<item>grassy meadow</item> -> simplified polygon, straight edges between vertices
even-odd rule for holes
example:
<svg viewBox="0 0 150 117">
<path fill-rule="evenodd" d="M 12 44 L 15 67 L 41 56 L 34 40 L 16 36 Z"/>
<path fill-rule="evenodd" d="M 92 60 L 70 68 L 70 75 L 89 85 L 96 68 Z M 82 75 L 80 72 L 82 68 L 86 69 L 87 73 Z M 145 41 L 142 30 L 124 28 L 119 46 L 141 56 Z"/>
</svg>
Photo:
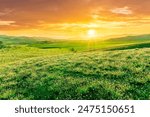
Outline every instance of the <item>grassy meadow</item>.
<svg viewBox="0 0 150 117">
<path fill-rule="evenodd" d="M 56 100 L 65 99 L 87 99 L 91 100 L 110 99 L 114 100 L 115 99 L 125 99 L 129 100 L 138 99 L 150 99 L 150 35 L 143 35 L 139 36 L 131 36 L 119 38 L 115 38 L 106 40 L 65 40 L 41 39 L 25 37 L 20 37 L 0 36 L 0 99 L 20 100 L 25 99 L 35 99 L 39 100 L 43 99 L 47 100 L 50 99 Z"/>
</svg>

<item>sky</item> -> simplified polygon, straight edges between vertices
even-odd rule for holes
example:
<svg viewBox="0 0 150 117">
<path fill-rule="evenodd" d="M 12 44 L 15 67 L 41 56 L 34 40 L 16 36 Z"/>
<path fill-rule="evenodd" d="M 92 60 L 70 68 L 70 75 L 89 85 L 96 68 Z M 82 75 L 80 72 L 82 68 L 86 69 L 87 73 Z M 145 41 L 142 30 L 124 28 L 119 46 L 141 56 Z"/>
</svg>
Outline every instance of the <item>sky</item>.
<svg viewBox="0 0 150 117">
<path fill-rule="evenodd" d="M 101 37 L 105 37 L 113 35 L 131 35 L 150 34 L 150 0 L 0 0 L 0 35 L 4 35 L 4 34 L 8 35 L 23 36 L 23 35 L 28 36 L 37 36 L 57 38 L 86 38 L 88 30 L 95 30 L 95 36 L 99 38 Z"/>
</svg>

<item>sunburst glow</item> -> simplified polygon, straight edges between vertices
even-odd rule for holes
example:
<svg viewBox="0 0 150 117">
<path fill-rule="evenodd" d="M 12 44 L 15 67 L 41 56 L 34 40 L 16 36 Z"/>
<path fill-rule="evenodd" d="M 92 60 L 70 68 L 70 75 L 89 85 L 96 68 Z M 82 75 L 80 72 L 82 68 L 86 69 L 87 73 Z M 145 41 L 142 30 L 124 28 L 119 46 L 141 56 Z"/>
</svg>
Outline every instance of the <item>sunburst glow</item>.
<svg viewBox="0 0 150 117">
<path fill-rule="evenodd" d="M 91 29 L 87 31 L 87 36 L 90 38 L 96 37 L 96 30 L 92 29 Z"/>
</svg>

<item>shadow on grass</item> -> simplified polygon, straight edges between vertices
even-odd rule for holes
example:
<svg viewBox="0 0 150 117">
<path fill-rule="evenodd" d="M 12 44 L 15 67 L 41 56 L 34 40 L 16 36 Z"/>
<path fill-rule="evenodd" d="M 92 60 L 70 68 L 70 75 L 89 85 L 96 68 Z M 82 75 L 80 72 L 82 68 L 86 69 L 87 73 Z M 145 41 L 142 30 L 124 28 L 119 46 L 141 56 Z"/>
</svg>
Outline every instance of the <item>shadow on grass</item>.
<svg viewBox="0 0 150 117">
<path fill-rule="evenodd" d="M 146 48 L 150 48 L 150 43 L 142 43 L 140 44 L 136 44 L 130 45 L 119 47 L 108 49 L 109 50 L 122 50 L 133 49 Z"/>
</svg>

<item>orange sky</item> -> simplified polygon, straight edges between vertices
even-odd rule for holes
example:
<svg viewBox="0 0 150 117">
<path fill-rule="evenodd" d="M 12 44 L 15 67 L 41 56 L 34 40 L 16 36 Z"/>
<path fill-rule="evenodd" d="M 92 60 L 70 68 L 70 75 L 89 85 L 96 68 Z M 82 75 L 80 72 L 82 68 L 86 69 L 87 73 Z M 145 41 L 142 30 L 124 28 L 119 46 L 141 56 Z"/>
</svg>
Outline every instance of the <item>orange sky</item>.
<svg viewBox="0 0 150 117">
<path fill-rule="evenodd" d="M 103 37 L 113 35 L 119 35 L 128 34 L 132 35 L 141 34 L 146 34 L 150 33 L 150 0 L 0 0 L 0 34 L 15 35 L 39 36 L 43 36 L 57 38 L 84 38 L 87 31 L 91 29 L 97 31 L 97 37 Z"/>
</svg>

